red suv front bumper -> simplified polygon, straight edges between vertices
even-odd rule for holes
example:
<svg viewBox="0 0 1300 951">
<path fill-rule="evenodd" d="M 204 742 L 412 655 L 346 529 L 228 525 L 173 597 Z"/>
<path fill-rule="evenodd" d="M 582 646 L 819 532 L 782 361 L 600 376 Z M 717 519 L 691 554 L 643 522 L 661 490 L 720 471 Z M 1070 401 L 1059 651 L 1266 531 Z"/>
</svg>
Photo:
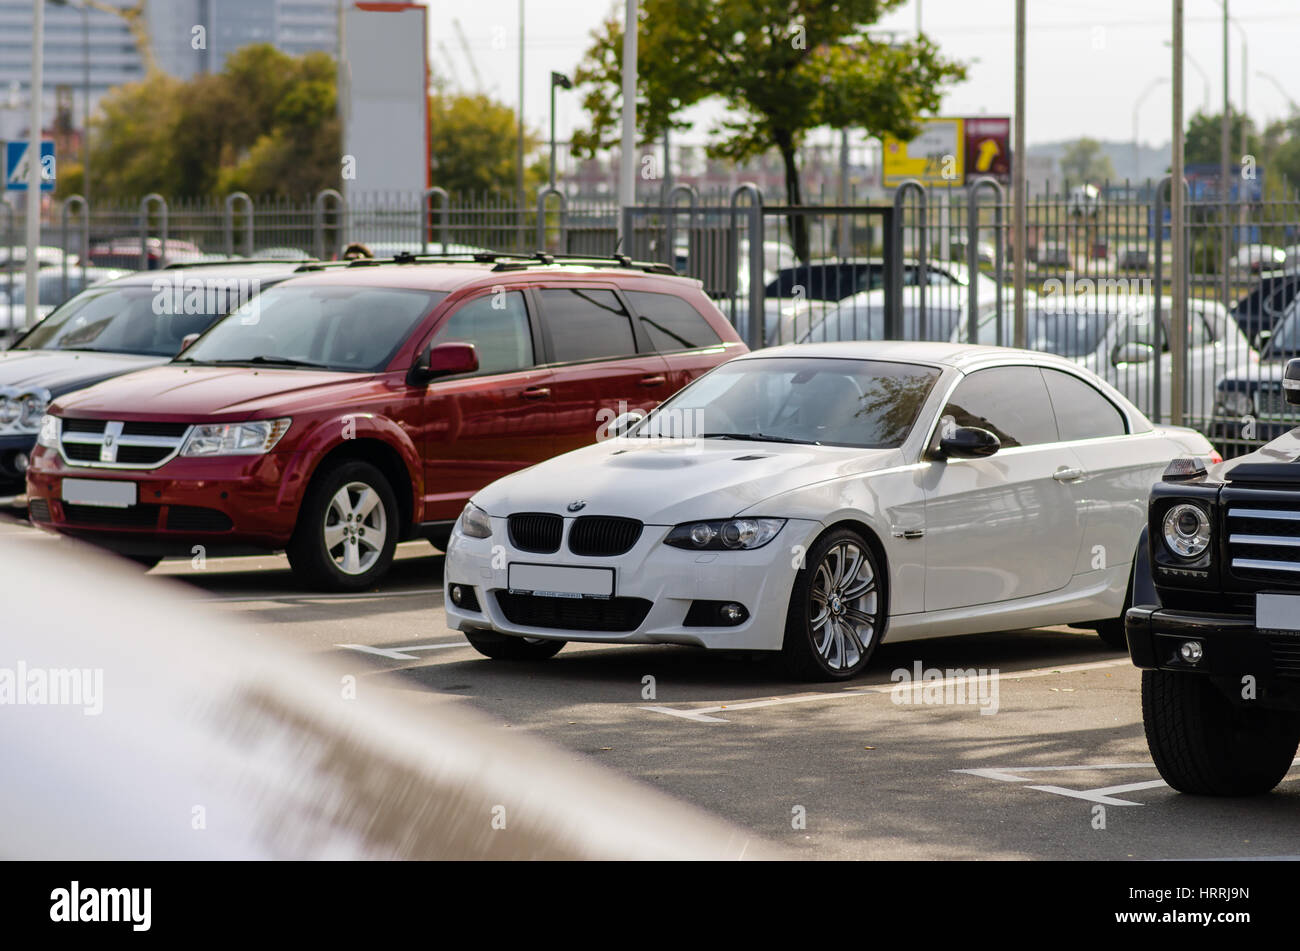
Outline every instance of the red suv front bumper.
<svg viewBox="0 0 1300 951">
<path fill-rule="evenodd" d="M 157 469 L 139 470 L 70 466 L 57 453 L 40 447 L 34 452 L 26 479 L 32 523 L 47 531 L 77 537 L 122 553 L 144 555 L 191 554 L 193 544 L 202 544 L 208 554 L 283 550 L 292 535 L 302 495 L 310 473 L 301 452 L 203 458 L 175 458 Z M 137 486 L 136 504 L 122 508 L 64 502 L 63 485 L 64 478 L 131 483 Z"/>
</svg>

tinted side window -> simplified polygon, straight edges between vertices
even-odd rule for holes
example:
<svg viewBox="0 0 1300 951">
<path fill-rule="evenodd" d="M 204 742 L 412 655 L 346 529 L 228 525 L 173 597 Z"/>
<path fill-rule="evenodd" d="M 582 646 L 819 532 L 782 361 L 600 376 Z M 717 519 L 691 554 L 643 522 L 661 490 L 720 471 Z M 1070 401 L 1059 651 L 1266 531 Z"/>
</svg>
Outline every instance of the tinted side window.
<svg viewBox="0 0 1300 951">
<path fill-rule="evenodd" d="M 636 353 L 635 340 L 629 315 L 611 290 L 573 288 L 541 290 L 543 310 L 554 350 L 554 360 L 566 362 L 632 355 Z"/>
<path fill-rule="evenodd" d="M 1033 445 L 1057 441 L 1059 437 L 1041 372 L 1036 367 L 1008 367 L 976 371 L 958 385 L 942 415 L 952 417 L 956 426 L 970 426 L 988 430 L 998 437 L 1004 448 Z"/>
<path fill-rule="evenodd" d="M 1061 439 L 1067 441 L 1122 435 L 1127 433 L 1126 420 L 1114 404 L 1093 387 L 1073 375 L 1051 369 L 1042 370 L 1046 382 Z"/>
<path fill-rule="evenodd" d="M 534 365 L 533 348 L 527 312 L 522 294 L 516 291 L 500 295 L 492 294 L 478 297 L 464 304 L 443 323 L 433 341 L 434 345 L 451 342 L 466 342 L 475 345 L 479 361 L 478 374 L 506 373 Z"/>
<path fill-rule="evenodd" d="M 670 294 L 650 292 L 628 292 L 627 297 L 637 313 L 641 325 L 655 350 L 666 352 L 720 345 L 721 339 L 700 313 L 687 301 Z"/>
</svg>

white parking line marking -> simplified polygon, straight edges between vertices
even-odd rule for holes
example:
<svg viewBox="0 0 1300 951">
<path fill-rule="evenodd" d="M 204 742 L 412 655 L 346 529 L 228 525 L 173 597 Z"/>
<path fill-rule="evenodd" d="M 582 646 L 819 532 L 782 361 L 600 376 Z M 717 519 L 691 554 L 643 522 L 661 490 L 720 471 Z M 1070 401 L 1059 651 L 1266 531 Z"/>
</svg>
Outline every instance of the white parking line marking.
<svg viewBox="0 0 1300 951">
<path fill-rule="evenodd" d="M 420 658 L 413 654 L 405 652 L 464 647 L 470 646 L 467 641 L 462 643 L 431 644 L 406 646 L 391 648 L 381 648 L 356 644 L 336 644 L 337 647 L 389 658 L 403 660 L 416 660 Z"/>
<path fill-rule="evenodd" d="M 1142 806 L 1142 803 L 1112 797 L 1110 793 L 1130 792 L 1167 786 L 1163 780 L 1150 781 L 1090 790 L 1076 790 L 1063 787 L 1046 785 L 1025 787 L 1027 788 L 1106 805 L 1129 806 Z"/>
<path fill-rule="evenodd" d="M 1014 774 L 1029 772 L 1060 771 L 1079 771 L 1117 769 L 1155 768 L 1152 762 L 1060 766 L 1037 766 L 994 768 L 977 768 L 953 770 L 953 772 L 969 774 L 1006 782 L 1028 782 L 1030 778 Z"/>
<path fill-rule="evenodd" d="M 842 698 L 891 693 L 899 686 L 896 682 L 833 693 L 814 693 L 775 698 L 766 698 L 695 708 L 674 708 L 663 706 L 640 706 L 642 710 L 670 715 L 685 719 L 713 722 L 731 722 L 725 718 L 708 716 L 715 713 L 797 703 L 842 699 Z M 1016 680 L 1130 665 L 1130 660 L 1126 657 L 1120 659 L 1017 671 L 1008 671 L 987 675 L 990 680 Z M 941 689 L 946 685 L 956 685 L 960 678 L 932 681 L 927 681 L 926 686 Z"/>
</svg>

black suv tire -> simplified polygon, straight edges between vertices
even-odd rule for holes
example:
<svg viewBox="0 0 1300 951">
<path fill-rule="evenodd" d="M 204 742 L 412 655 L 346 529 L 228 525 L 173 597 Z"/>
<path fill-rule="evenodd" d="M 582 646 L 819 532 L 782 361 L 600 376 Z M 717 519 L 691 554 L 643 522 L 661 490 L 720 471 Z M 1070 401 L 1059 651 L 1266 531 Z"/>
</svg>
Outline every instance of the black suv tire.
<svg viewBox="0 0 1300 951">
<path fill-rule="evenodd" d="M 1160 774 L 1172 788 L 1185 793 L 1214 796 L 1242 796 L 1266 793 L 1276 787 L 1290 768 L 1300 742 L 1300 714 L 1236 705 L 1225 697 L 1206 676 L 1145 669 L 1142 675 L 1142 705 L 1144 726 L 1149 747 Z"/>
</svg>

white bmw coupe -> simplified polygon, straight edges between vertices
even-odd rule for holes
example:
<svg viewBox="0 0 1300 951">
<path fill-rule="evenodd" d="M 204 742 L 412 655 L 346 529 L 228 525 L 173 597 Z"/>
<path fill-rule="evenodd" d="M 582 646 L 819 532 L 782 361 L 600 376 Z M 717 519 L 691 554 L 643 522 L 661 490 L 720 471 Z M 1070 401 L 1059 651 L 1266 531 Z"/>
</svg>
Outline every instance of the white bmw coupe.
<svg viewBox="0 0 1300 951">
<path fill-rule="evenodd" d="M 1148 491 L 1175 457 L 1217 455 L 1206 439 L 1192 430 L 1154 425 L 1116 390 L 1077 364 L 1049 354 L 946 343 L 854 342 L 780 346 L 740 357 L 706 374 L 619 435 L 506 477 L 477 492 L 457 522 L 444 560 L 447 620 L 489 658 L 550 658 L 569 640 L 625 644 L 664 643 L 782 653 L 795 674 L 811 679 L 842 679 L 863 670 L 879 643 L 1057 624 L 1092 626 L 1110 643 L 1123 645 L 1123 617 L 1138 538 L 1146 522 Z"/>
</svg>

